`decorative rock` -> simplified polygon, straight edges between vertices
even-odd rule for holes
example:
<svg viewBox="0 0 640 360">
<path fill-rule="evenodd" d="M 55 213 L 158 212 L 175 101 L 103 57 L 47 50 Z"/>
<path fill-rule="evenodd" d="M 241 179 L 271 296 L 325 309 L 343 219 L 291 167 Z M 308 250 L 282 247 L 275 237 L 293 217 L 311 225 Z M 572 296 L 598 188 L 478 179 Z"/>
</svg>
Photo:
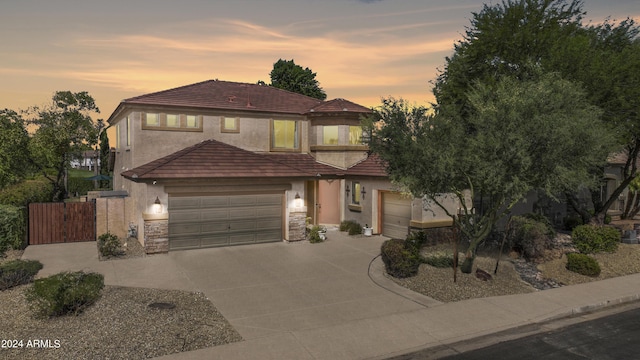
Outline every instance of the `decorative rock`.
<svg viewBox="0 0 640 360">
<path fill-rule="evenodd" d="M 475 275 L 476 277 L 477 278 L 484 281 L 492 280 L 492 276 L 487 272 L 477 267 Z"/>
</svg>

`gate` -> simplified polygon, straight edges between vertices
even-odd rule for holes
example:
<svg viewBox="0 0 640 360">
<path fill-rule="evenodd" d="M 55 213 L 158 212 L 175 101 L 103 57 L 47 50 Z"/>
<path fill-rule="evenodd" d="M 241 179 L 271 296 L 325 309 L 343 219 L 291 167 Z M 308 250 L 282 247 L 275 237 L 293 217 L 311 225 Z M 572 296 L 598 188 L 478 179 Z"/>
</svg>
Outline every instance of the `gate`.
<svg viewBox="0 0 640 360">
<path fill-rule="evenodd" d="M 95 202 L 80 202 L 76 203 L 33 203 L 29 204 L 29 245 L 89 241 L 95 241 L 96 237 L 95 214 Z"/>
</svg>

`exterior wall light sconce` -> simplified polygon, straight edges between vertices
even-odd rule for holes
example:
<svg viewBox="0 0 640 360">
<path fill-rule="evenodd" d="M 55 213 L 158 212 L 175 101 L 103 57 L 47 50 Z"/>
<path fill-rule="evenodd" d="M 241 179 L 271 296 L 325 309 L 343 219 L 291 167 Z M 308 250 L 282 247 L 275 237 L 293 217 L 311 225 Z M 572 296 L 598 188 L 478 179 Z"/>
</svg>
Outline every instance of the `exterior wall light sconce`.
<svg viewBox="0 0 640 360">
<path fill-rule="evenodd" d="M 346 198 L 347 197 L 349 197 L 350 192 L 350 188 L 348 184 L 345 187 Z"/>
<path fill-rule="evenodd" d="M 154 212 L 158 214 L 162 213 L 162 206 L 161 201 L 160 201 L 158 196 L 157 196 L 154 202 L 153 208 L 154 206 Z"/>
<path fill-rule="evenodd" d="M 363 185 L 361 188 L 361 196 L 363 200 L 365 199 L 366 191 L 365 192 L 365 188 Z"/>
<path fill-rule="evenodd" d="M 303 202 L 298 192 L 297 192 L 295 196 L 294 197 L 294 206 L 299 208 L 303 206 Z"/>
</svg>

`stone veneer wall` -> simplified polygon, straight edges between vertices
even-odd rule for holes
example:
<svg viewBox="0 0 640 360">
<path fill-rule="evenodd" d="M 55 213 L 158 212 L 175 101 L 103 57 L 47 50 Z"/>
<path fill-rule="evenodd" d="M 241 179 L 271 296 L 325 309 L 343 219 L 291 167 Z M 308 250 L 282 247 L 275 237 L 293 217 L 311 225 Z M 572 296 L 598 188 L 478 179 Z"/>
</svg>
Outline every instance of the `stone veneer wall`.
<svg viewBox="0 0 640 360">
<path fill-rule="evenodd" d="M 298 241 L 306 239 L 306 212 L 293 212 L 293 211 L 289 213 L 289 236 L 288 241 Z"/>
<path fill-rule="evenodd" d="M 161 253 L 165 253 L 169 251 L 168 228 L 168 220 L 144 220 L 144 230 L 145 237 L 144 246 L 146 254 Z"/>
</svg>

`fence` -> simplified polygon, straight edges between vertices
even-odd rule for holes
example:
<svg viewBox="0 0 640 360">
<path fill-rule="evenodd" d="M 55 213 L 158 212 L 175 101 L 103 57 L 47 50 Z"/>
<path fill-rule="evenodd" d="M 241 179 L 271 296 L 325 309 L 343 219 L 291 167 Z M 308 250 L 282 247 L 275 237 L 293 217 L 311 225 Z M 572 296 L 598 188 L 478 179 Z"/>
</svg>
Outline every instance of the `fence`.
<svg viewBox="0 0 640 360">
<path fill-rule="evenodd" d="M 33 203 L 29 204 L 29 245 L 89 241 L 95 241 L 96 237 L 96 211 L 94 202 L 81 202 L 77 203 Z"/>
</svg>

